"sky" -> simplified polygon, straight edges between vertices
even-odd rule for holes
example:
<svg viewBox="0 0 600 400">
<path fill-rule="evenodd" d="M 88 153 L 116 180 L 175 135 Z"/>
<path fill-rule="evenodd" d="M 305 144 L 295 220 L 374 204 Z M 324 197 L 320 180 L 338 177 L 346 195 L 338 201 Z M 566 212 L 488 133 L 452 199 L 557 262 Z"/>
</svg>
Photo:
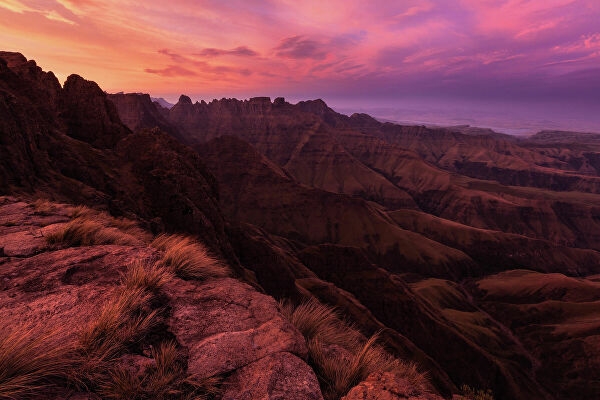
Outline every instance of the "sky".
<svg viewBox="0 0 600 400">
<path fill-rule="evenodd" d="M 182 92 L 197 100 L 226 97 L 281 96 L 292 99 L 323 98 L 340 105 L 397 104 L 412 98 L 427 103 L 427 99 L 448 104 L 459 101 L 475 104 L 508 101 L 524 105 L 552 103 L 555 110 L 584 109 L 583 118 L 600 113 L 600 0 L 406 0 L 402 1 L 310 0 L 179 0 L 157 1 L 105 0 L 0 0 L 0 41 L 4 50 L 19 51 L 46 70 L 52 70 L 62 82 L 71 72 L 95 81 L 107 92 L 145 92 L 175 101 Z"/>
</svg>

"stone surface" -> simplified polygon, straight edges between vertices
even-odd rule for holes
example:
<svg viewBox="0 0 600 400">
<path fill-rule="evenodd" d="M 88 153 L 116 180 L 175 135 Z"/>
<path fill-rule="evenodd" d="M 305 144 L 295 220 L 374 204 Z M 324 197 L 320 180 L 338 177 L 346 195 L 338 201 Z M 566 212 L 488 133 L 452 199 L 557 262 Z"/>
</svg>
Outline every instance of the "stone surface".
<svg viewBox="0 0 600 400">
<path fill-rule="evenodd" d="M 426 392 L 421 388 L 416 387 L 406 379 L 391 372 L 378 372 L 370 374 L 367 379 L 352 389 L 342 400 L 444 400 L 438 395 Z"/>
<path fill-rule="evenodd" d="M 221 400 L 285 400 L 289 399 L 300 400 L 323 400 L 317 378 L 312 370 L 304 361 L 290 353 L 283 352 L 270 355 L 239 369 L 224 382 L 225 391 Z"/>
<path fill-rule="evenodd" d="M 305 358 L 307 350 L 304 338 L 278 311 L 277 304 L 273 298 L 259 293 L 249 286 L 234 279 L 224 278 L 203 283 L 177 280 L 166 285 L 165 291 L 172 306 L 172 314 L 168 323 L 178 342 L 189 349 L 188 372 L 199 377 L 207 377 L 230 372 L 272 354 L 280 352 L 289 352 Z"/>
</svg>

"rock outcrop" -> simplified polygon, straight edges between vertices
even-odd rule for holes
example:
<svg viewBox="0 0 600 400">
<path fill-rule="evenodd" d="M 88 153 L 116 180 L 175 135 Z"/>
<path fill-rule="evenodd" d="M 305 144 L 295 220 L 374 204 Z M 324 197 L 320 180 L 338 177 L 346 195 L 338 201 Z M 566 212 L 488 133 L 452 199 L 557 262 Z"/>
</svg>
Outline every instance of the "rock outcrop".
<svg viewBox="0 0 600 400">
<path fill-rule="evenodd" d="M 235 279 L 228 278 L 208 280 L 204 282 L 186 281 L 173 276 L 159 292 L 163 326 L 155 328 L 152 333 L 139 338 L 135 345 L 124 348 L 104 365 L 109 371 L 133 368 L 144 380 L 159 360 L 150 349 L 166 339 L 175 342 L 180 357 L 186 360 L 183 374 L 196 380 L 226 376 L 223 398 L 303 399 L 318 400 L 322 398 L 317 378 L 305 361 L 307 352 L 304 338 L 280 313 L 274 299 Z M 0 317 L 4 322 L 0 330 L 3 336 L 23 328 L 26 332 L 52 332 L 52 340 L 59 341 L 63 346 L 76 348 L 87 328 L 103 317 L 103 312 L 114 298 L 119 296 L 128 268 L 140 262 L 151 262 L 161 256 L 141 239 L 138 244 L 126 245 L 103 244 L 81 247 L 63 247 L 49 244 L 47 238 L 54 232 L 65 228 L 76 211 L 72 206 L 45 202 L 38 205 L 3 197 L 0 202 Z M 66 394 L 74 389 L 60 380 L 53 381 L 51 391 Z M 93 392 L 107 389 L 93 381 L 87 388 Z M 20 251 L 13 246 L 17 235 L 21 245 Z M 65 374 L 77 374 L 66 367 Z M 105 379 L 113 379 L 110 373 Z"/>
</svg>

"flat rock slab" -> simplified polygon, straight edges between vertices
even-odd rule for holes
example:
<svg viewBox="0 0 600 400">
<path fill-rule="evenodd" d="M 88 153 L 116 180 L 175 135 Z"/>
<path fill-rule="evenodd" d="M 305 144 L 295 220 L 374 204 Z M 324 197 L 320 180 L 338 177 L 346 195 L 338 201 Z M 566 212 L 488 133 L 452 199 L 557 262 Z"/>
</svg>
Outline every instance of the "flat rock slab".
<svg viewBox="0 0 600 400">
<path fill-rule="evenodd" d="M 71 248 L 41 254 L 23 259 L 12 259 L 0 265 L 0 333 L 19 325 L 42 326 L 46 329 L 60 328 L 75 333 L 91 318 L 97 314 L 100 307 L 112 294 L 121 281 L 120 272 L 125 271 L 127 266 L 136 260 L 148 258 L 155 254 L 155 250 L 150 248 L 109 245 L 99 246 Z"/>
<path fill-rule="evenodd" d="M 277 304 L 273 298 L 259 293 L 248 285 L 231 278 L 209 280 L 208 282 L 186 281 L 176 279 L 166 285 L 165 290 L 172 308 L 172 314 L 168 323 L 178 342 L 189 350 L 188 373 L 200 377 L 208 377 L 230 372 L 270 355 L 281 352 L 289 352 L 305 358 L 307 354 L 306 343 L 301 334 L 279 313 Z"/>
<path fill-rule="evenodd" d="M 284 352 L 270 355 L 235 371 L 223 384 L 225 391 L 221 400 L 319 400 L 323 399 L 317 378 L 313 371 L 303 360 L 292 354 Z"/>
<path fill-rule="evenodd" d="M 391 372 L 376 372 L 369 375 L 367 379 L 353 388 L 342 400 L 444 400 L 439 395 L 428 393 L 410 383 L 409 380 Z"/>
<path fill-rule="evenodd" d="M 28 226 L 26 230 L 21 230 L 0 235 L 0 247 L 4 256 L 11 257 L 30 257 L 49 248 L 45 236 L 59 229 L 66 224 L 62 223 L 58 223 L 43 227 Z"/>
</svg>

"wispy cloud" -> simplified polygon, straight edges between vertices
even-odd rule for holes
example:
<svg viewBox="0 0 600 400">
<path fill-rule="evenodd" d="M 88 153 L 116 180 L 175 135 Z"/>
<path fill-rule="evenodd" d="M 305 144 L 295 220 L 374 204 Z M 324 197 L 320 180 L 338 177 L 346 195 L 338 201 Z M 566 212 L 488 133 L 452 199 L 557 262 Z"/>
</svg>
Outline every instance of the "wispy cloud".
<svg viewBox="0 0 600 400">
<path fill-rule="evenodd" d="M 198 73 L 187 69 L 180 66 L 172 65 L 165 68 L 159 69 L 146 68 L 144 71 L 148 73 L 159 75 L 165 77 L 191 77 L 198 76 Z"/>
<path fill-rule="evenodd" d="M 195 54 L 201 57 L 216 57 L 226 55 L 238 56 L 243 57 L 255 57 L 260 54 L 246 46 L 240 46 L 228 50 L 224 49 L 212 48 L 205 48 Z"/>
</svg>

